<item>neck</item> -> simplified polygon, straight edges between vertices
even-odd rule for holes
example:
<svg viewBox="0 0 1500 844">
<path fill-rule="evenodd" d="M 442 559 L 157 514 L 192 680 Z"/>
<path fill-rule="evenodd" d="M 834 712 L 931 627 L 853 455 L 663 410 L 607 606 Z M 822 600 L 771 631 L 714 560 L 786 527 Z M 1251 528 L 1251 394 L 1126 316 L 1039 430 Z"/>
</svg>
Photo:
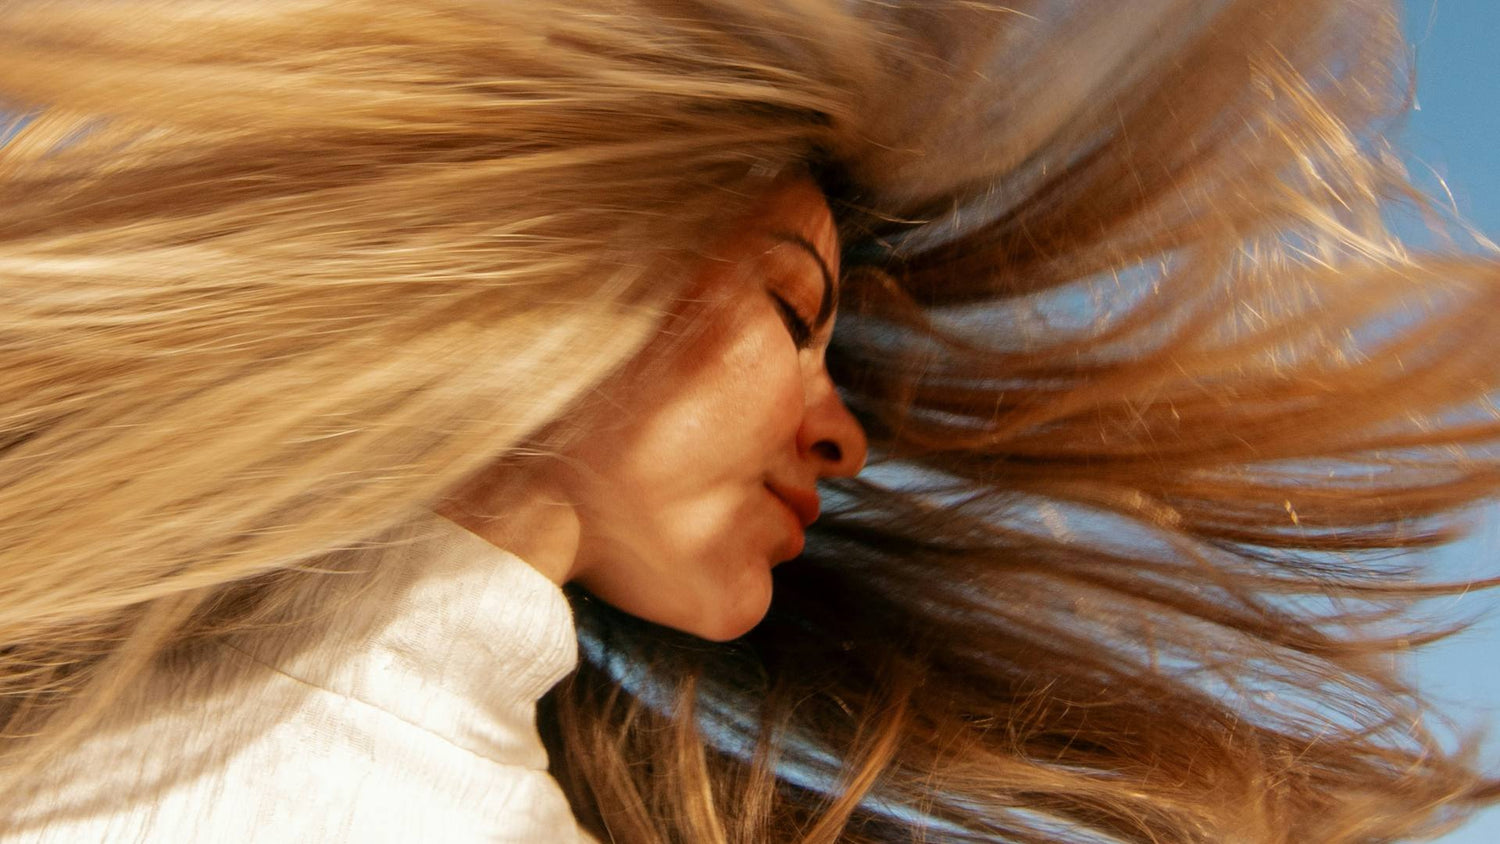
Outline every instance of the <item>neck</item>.
<svg viewBox="0 0 1500 844">
<path fill-rule="evenodd" d="M 579 546 L 580 524 L 576 509 L 552 489 L 530 488 L 502 493 L 469 485 L 440 501 L 433 509 L 435 513 L 451 521 L 499 548 L 514 554 L 559 586 L 573 579 Z"/>
</svg>

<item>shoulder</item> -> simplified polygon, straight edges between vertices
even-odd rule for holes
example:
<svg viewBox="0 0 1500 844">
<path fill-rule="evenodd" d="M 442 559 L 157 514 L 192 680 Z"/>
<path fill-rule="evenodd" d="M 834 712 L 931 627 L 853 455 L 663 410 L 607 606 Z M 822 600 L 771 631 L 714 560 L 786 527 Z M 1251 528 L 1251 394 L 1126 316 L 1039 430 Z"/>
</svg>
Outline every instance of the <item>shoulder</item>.
<svg viewBox="0 0 1500 844">
<path fill-rule="evenodd" d="M 288 678 L 268 683 L 264 692 L 238 702 L 207 702 L 200 711 L 168 710 L 127 730 L 102 734 L 48 770 L 55 784 L 31 810 L 9 819 L 10 835 L 0 835 L 0 841 L 45 844 L 85 841 L 481 841 L 572 841 L 579 833 L 565 798 L 545 769 L 520 761 L 484 757 L 357 699 L 303 686 Z"/>
<path fill-rule="evenodd" d="M 448 530 L 407 551 L 423 558 L 416 573 L 385 570 L 374 589 L 341 606 L 334 624 L 296 634 L 221 642 L 174 670 L 161 666 L 136 687 L 89 740 L 62 757 L 1 827 L 5 844 L 92 841 L 583 841 L 565 798 L 547 770 L 547 758 L 535 727 L 535 702 L 577 659 L 570 618 L 561 595 L 549 594 L 521 562 Z"/>
</svg>

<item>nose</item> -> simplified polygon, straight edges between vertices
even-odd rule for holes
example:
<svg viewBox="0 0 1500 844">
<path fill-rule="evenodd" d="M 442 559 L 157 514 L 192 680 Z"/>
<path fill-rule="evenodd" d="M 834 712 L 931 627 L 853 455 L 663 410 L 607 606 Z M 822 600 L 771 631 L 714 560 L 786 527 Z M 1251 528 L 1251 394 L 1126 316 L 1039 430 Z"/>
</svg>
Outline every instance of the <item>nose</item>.
<svg viewBox="0 0 1500 844">
<path fill-rule="evenodd" d="M 867 459 L 868 443 L 862 427 L 846 406 L 825 370 L 808 392 L 808 400 L 802 425 L 798 433 L 798 449 L 803 458 L 816 463 L 819 477 L 852 477 L 862 469 Z"/>
</svg>

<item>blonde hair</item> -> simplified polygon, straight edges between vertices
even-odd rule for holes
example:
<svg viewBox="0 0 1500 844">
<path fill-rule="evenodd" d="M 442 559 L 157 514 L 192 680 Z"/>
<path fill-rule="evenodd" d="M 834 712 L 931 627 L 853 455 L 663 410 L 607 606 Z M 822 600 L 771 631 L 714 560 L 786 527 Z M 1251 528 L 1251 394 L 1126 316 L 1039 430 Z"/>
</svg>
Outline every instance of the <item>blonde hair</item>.
<svg viewBox="0 0 1500 844">
<path fill-rule="evenodd" d="M 159 656 L 184 643 L 253 628 L 266 610 L 317 580 L 321 563 L 359 549 L 566 414 L 649 338 L 690 254 L 788 166 L 814 166 L 834 202 L 847 250 L 841 323 L 829 360 L 881 459 L 873 478 L 829 486 L 836 504 L 798 563 L 778 571 L 777 598 L 764 625 L 735 644 L 691 643 L 576 595 L 584 664 L 543 705 L 556 771 L 584 824 L 619 841 L 895 840 L 1370 841 L 1420 834 L 1496 792 L 1421 729 L 1423 703 L 1381 656 L 1401 649 L 1378 612 L 1431 593 L 1376 556 L 1450 539 L 1462 506 L 1495 493 L 1495 314 L 1500 273 L 1492 259 L 1408 254 L 1381 217 L 1394 200 L 1428 212 L 1373 132 L 1402 105 L 1401 46 L 1393 4 L 1371 0 L 1146 0 L 1050 12 L 1048 4 L 779 2 L 160 2 L 147 5 L 75 0 L 0 8 L 0 103 L 21 117 L 0 154 L 0 292 L 6 307 L 0 450 L 0 734 L 7 738 L 0 792 L 71 741 Z"/>
</svg>

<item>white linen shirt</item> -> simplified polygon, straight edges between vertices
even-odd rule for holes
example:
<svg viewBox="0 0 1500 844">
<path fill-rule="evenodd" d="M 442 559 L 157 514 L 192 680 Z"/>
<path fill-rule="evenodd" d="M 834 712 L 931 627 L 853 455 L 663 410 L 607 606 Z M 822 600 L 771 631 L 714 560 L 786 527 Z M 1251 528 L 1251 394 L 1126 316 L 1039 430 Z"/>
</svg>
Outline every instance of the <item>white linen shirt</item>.
<svg viewBox="0 0 1500 844">
<path fill-rule="evenodd" d="M 324 608 L 316 623 L 286 626 L 211 645 L 190 660 L 155 667 L 76 750 L 50 763 L 16 814 L 0 822 L 0 840 L 8 844 L 71 844 L 129 842 L 592 842 L 578 827 L 558 784 L 551 778 L 535 722 L 536 700 L 576 666 L 577 648 L 570 608 L 561 589 L 528 564 L 441 517 L 429 513 L 411 524 L 417 539 L 379 551 L 369 572 L 327 575 L 327 588 L 305 598 Z"/>
</svg>

